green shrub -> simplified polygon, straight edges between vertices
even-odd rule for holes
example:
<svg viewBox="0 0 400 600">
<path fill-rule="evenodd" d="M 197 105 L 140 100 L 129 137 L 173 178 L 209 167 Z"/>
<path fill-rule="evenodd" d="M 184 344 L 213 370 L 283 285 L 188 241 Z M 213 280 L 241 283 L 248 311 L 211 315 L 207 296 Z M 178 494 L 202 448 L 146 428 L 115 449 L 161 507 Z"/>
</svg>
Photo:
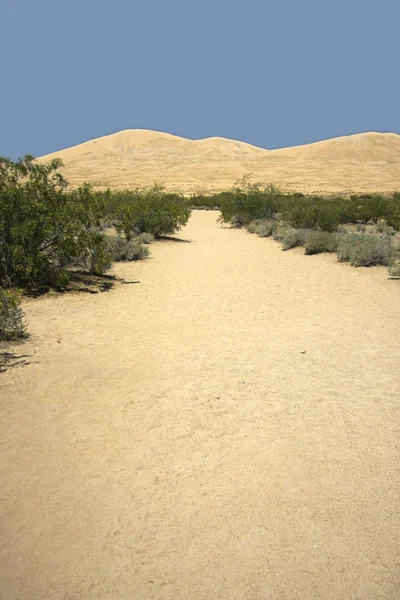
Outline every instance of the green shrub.
<svg viewBox="0 0 400 600">
<path fill-rule="evenodd" d="M 278 213 L 281 219 L 288 226 L 298 229 L 317 229 L 334 233 L 341 224 L 358 223 L 360 230 L 364 223 L 377 223 L 379 219 L 385 219 L 389 227 L 400 230 L 400 193 L 395 193 L 392 197 L 375 194 L 354 195 L 349 198 L 337 197 L 304 196 L 298 193 L 284 194 L 271 185 L 263 189 L 259 184 L 251 184 L 248 178 L 242 178 L 231 190 L 218 194 L 218 202 L 221 212 L 221 220 L 225 222 L 231 222 L 233 218 L 243 224 L 247 224 L 257 219 L 277 219 Z"/>
<path fill-rule="evenodd" d="M 81 266 L 90 273 L 95 274 L 103 274 L 111 268 L 113 263 L 113 258 L 107 243 L 110 236 L 99 235 L 101 239 L 95 240 L 95 243 L 86 248 L 84 254 L 82 254 L 80 258 L 71 261 L 73 264 Z"/>
<path fill-rule="evenodd" d="M 103 194 L 107 208 L 108 218 L 115 221 L 118 232 L 123 232 L 128 240 L 138 234 L 146 232 L 156 237 L 161 235 L 174 233 L 182 228 L 187 222 L 191 213 L 188 201 L 180 194 L 167 192 L 163 186 L 156 184 L 151 188 L 147 190 L 135 190 L 113 191 L 109 190 Z"/>
<path fill-rule="evenodd" d="M 67 256 L 82 256 L 93 250 L 97 243 L 101 245 L 100 224 L 103 208 L 102 200 L 93 194 L 90 186 L 84 185 L 73 191 L 67 191 L 68 184 L 59 172 L 62 162 L 57 159 L 47 164 L 37 164 L 32 156 L 28 155 L 17 163 L 5 158 L 0 158 L 0 284 L 10 285 L 46 282 L 64 285 L 69 279 L 68 271 L 64 268 Z"/>
<path fill-rule="evenodd" d="M 0 341 L 7 341 L 21 338 L 26 336 L 26 326 L 24 322 L 24 314 L 20 306 L 20 302 L 13 292 L 4 289 L 0 289 Z"/>
<path fill-rule="evenodd" d="M 366 233 L 350 233 L 348 234 L 342 234 L 338 236 L 338 241 L 337 252 L 339 260 L 348 261 L 354 266 L 389 265 L 393 251 L 390 237 L 386 236 L 378 237 L 372 234 Z"/>
<path fill-rule="evenodd" d="M 118 236 L 109 236 L 107 239 L 107 248 L 114 262 L 125 261 L 129 261 L 138 260 L 147 257 L 150 253 L 149 248 L 135 239 L 131 240 Z"/>
<path fill-rule="evenodd" d="M 310 255 L 327 252 L 335 252 L 338 244 L 338 234 L 324 231 L 308 231 L 305 237 L 305 254 Z"/>
</svg>

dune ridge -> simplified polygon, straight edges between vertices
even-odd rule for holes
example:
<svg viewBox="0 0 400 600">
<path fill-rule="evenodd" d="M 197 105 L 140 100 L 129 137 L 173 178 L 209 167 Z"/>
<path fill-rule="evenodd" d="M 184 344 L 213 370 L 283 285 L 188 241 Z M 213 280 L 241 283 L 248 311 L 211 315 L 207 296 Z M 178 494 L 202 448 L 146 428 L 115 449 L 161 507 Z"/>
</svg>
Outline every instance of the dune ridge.
<svg viewBox="0 0 400 600">
<path fill-rule="evenodd" d="M 168 189 L 178 189 L 186 193 L 219 191 L 228 188 L 244 175 L 250 174 L 252 180 L 267 184 L 274 184 L 285 190 L 297 190 L 305 192 L 333 193 L 364 192 L 390 192 L 400 190 L 400 134 L 369 132 L 334 138 L 299 146 L 270 150 L 254 146 L 244 142 L 218 137 L 192 140 L 166 133 L 137 129 L 128 129 L 49 154 L 38 159 L 43 161 L 58 157 L 64 161 L 64 174 L 74 187 L 87 180 L 99 189 L 110 186 L 120 188 L 151 185 L 156 181 L 165 184 Z"/>
</svg>

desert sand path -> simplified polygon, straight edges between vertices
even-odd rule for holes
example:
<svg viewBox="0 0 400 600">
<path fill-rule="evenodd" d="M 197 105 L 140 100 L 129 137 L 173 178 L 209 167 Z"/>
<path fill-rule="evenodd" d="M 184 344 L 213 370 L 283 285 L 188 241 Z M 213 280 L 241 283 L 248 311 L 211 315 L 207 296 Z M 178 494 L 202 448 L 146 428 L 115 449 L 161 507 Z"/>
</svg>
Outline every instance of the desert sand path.
<svg viewBox="0 0 400 600">
<path fill-rule="evenodd" d="M 140 264 L 117 265 L 117 273 L 141 284 L 123 285 L 109 293 L 73 295 L 30 301 L 25 305 L 33 338 L 13 352 L 30 356 L 30 363 L 0 374 L 1 412 L 1 504 L 0 599 L 5 600 L 154 600 L 351 600 L 397 599 L 400 595 L 399 554 L 399 507 L 400 285 L 380 269 L 356 269 L 336 263 L 333 256 L 304 257 L 300 251 L 282 252 L 277 243 L 216 225 L 216 213 L 197 212 L 179 237 L 194 240 L 190 243 L 160 241 L 152 246 L 152 258 Z"/>
</svg>

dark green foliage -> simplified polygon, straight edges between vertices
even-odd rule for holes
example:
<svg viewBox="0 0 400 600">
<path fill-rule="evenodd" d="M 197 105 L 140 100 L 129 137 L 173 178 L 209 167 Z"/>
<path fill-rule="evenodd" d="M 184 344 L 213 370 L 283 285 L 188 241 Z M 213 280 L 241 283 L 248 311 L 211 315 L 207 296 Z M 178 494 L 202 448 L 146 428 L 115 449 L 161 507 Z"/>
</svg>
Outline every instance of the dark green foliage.
<svg viewBox="0 0 400 600">
<path fill-rule="evenodd" d="M 26 333 L 26 327 L 24 321 L 24 314 L 20 306 L 20 302 L 13 291 L 5 290 L 0 288 L 0 341 L 7 341 L 25 337 Z"/>
<path fill-rule="evenodd" d="M 375 194 L 353 196 L 349 198 L 335 197 L 306 196 L 300 193 L 284 194 L 273 186 L 263 188 L 258 184 L 250 184 L 248 178 L 243 178 L 231 190 L 209 197 L 206 203 L 206 197 L 202 196 L 201 201 L 202 205 L 207 205 L 217 204 L 220 208 L 222 222 L 229 222 L 236 226 L 245 226 L 258 219 L 278 219 L 288 226 L 298 229 L 317 229 L 334 233 L 341 224 L 354 223 L 377 223 L 380 219 L 384 219 L 388 227 L 400 230 L 400 193 L 395 193 L 392 197 Z"/>
<path fill-rule="evenodd" d="M 134 190 L 114 191 L 109 190 L 103 193 L 96 193 L 105 200 L 108 218 L 115 226 L 119 232 L 123 232 L 128 240 L 141 233 L 149 233 L 155 237 L 165 234 L 171 234 L 181 229 L 188 221 L 191 211 L 187 200 L 180 194 L 166 192 L 162 185 L 155 184 L 152 188 L 145 190 L 138 189 Z"/>
<path fill-rule="evenodd" d="M 188 202 L 191 208 L 195 209 L 204 210 L 219 210 L 217 199 L 217 195 L 196 194 L 191 196 Z"/>
<path fill-rule="evenodd" d="M 271 186 L 263 190 L 259 184 L 251 184 L 245 177 L 237 183 L 232 190 L 218 194 L 219 202 L 215 202 L 220 206 L 221 214 L 221 220 L 225 222 L 234 222 L 245 225 L 257 219 L 269 220 L 278 212 L 281 205 L 281 200 L 282 194 L 275 188 Z"/>
<path fill-rule="evenodd" d="M 17 163 L 5 158 L 0 158 L 0 284 L 9 286 L 17 283 L 28 284 L 35 282 L 50 282 L 63 286 L 68 280 L 68 271 L 64 268 L 71 256 L 84 256 L 95 253 L 101 254 L 102 237 L 99 233 L 99 220 L 102 210 L 102 201 L 94 195 L 87 184 L 73 191 L 67 191 L 68 184 L 58 171 L 62 164 L 60 160 L 54 160 L 47 164 L 37 164 L 29 154 Z"/>
</svg>

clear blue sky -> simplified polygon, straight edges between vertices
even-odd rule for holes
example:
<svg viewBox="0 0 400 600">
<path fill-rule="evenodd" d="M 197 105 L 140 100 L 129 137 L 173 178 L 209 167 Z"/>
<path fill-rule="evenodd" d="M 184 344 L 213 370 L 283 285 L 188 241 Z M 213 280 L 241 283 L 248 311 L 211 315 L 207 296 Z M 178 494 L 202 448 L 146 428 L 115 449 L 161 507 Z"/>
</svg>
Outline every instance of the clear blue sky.
<svg viewBox="0 0 400 600">
<path fill-rule="evenodd" d="M 223 136 L 270 148 L 297 145 L 331 137 L 365 131 L 400 132 L 400 47 L 399 42 L 400 0 L 265 0 L 261 1 L 207 0 L 95 0 L 2 0 L 0 14 L 1 83 L 0 98 L 0 155 L 16 158 L 28 152 L 38 156 L 127 128 L 142 128 L 164 131 L 193 139 L 214 136 Z"/>
</svg>

